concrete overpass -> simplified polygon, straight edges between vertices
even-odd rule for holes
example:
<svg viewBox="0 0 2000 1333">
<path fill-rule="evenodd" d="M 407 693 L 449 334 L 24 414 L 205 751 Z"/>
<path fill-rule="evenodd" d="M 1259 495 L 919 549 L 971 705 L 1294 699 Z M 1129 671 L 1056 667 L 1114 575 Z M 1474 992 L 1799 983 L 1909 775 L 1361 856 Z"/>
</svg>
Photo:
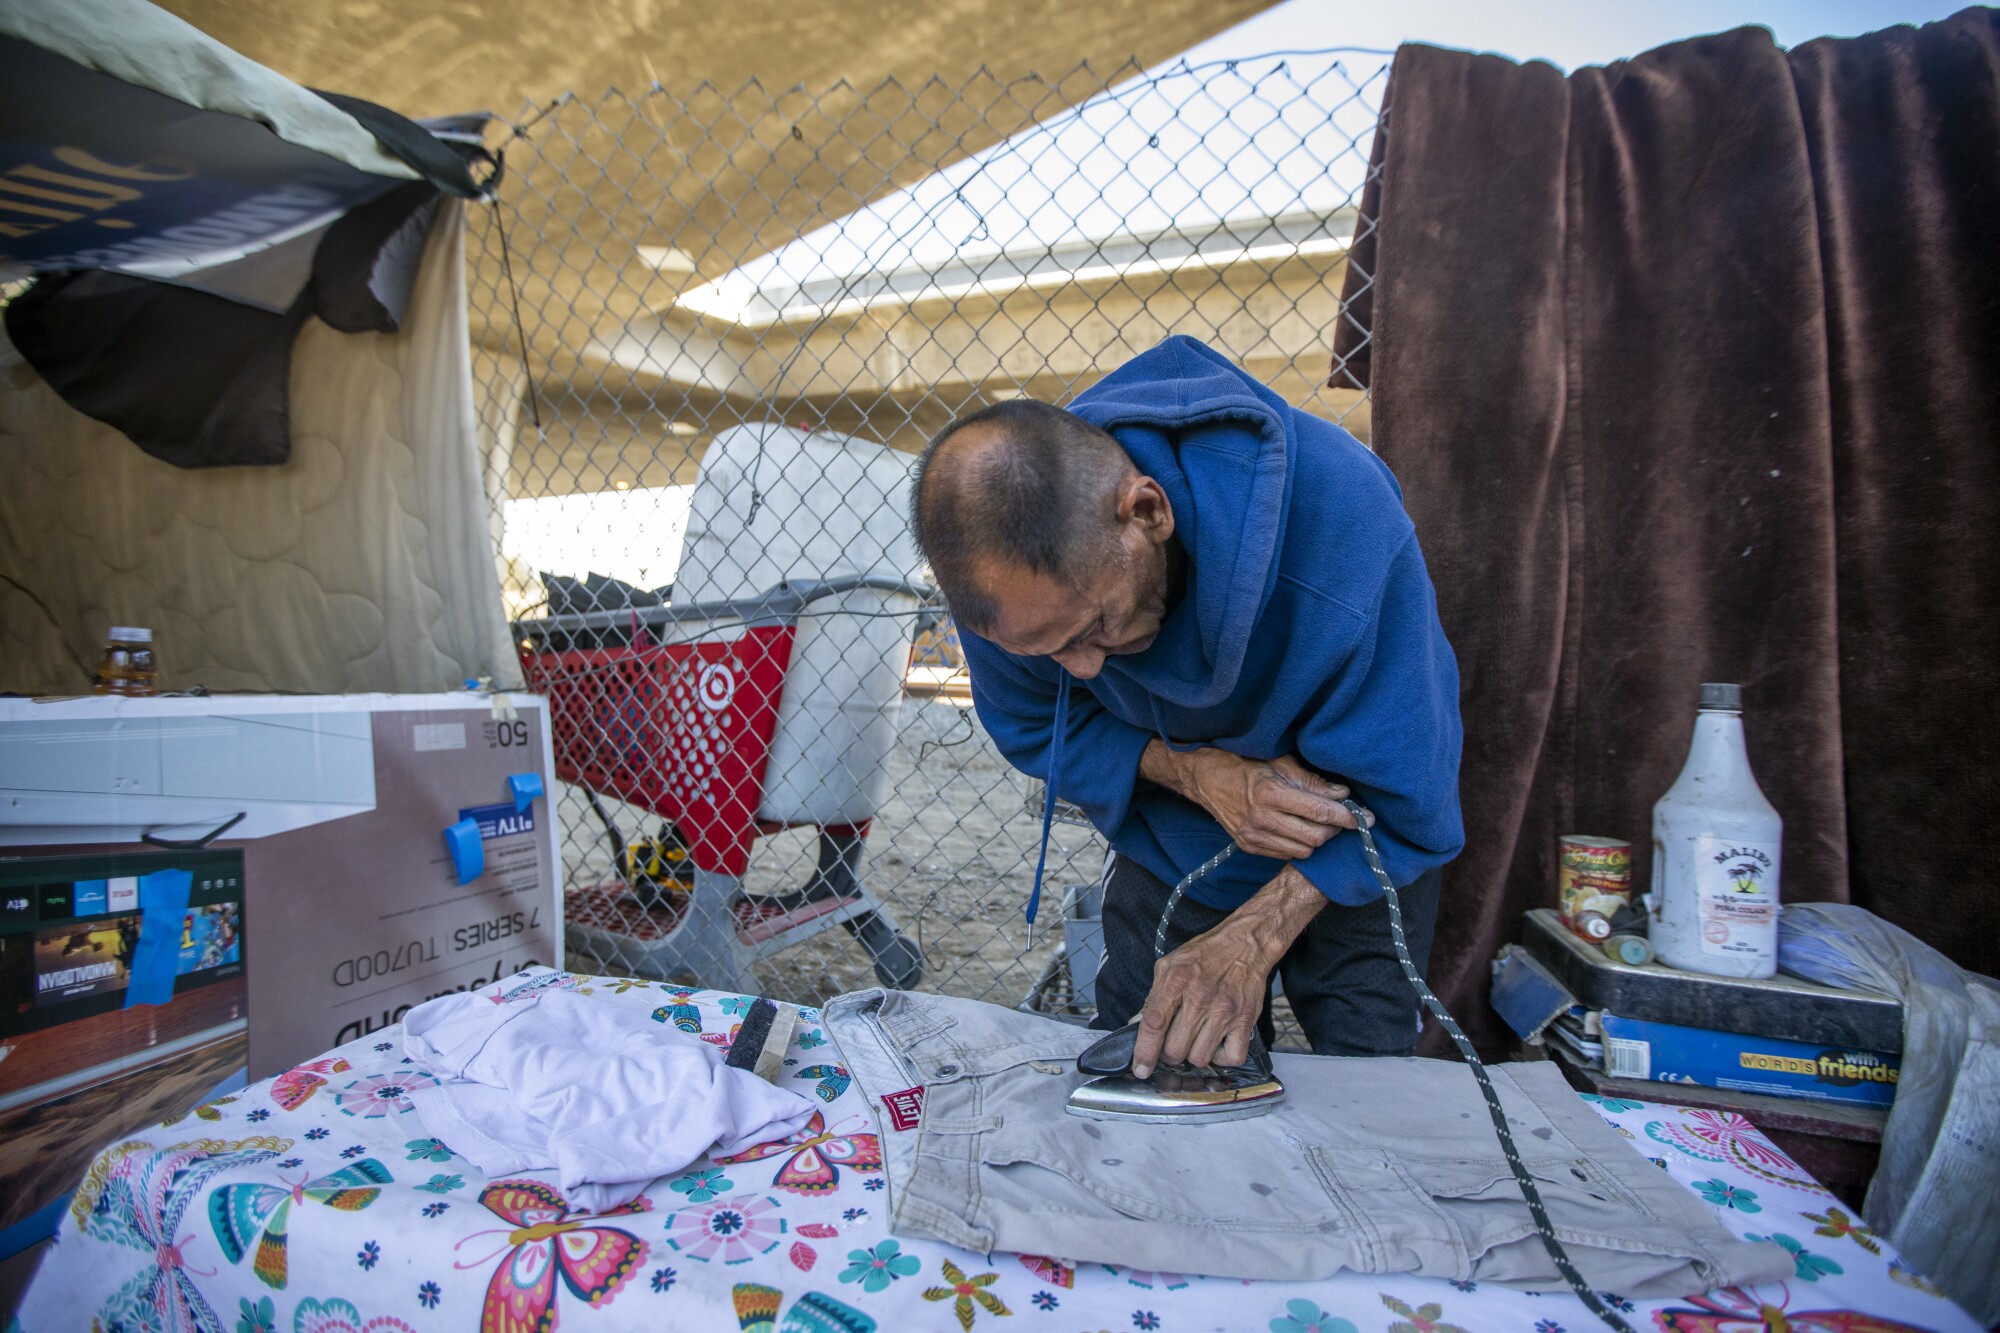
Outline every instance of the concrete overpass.
<svg viewBox="0 0 2000 1333">
<path fill-rule="evenodd" d="M 692 482 L 702 444 L 714 432 L 743 421 L 804 420 L 914 450 L 953 414 L 1009 396 L 1065 399 L 1109 368 L 1173 332 L 1191 333 L 1223 349 L 1291 401 L 1307 403 L 1366 437 L 1366 406 L 1359 395 L 1320 389 L 1354 215 L 1342 210 L 1216 222 L 1190 229 L 960 255 L 942 268 L 919 264 L 734 291 L 726 280 L 687 290 L 660 309 L 632 317 L 611 337 L 591 339 L 566 357 L 560 373 L 536 376 L 545 434 L 524 430 L 511 458 L 509 493 L 520 496 Z"/>
<path fill-rule="evenodd" d="M 1189 332 L 1220 346 L 1281 392 L 1366 434 L 1366 403 L 1320 388 L 1351 215 L 1304 212 L 958 255 L 943 266 L 882 267 L 801 284 L 744 284 L 744 265 L 1079 103 L 1262 8 L 1269 0 L 1115 0 L 1084 7 L 1057 0 L 833 0 L 813 8 L 758 0 L 719 9 L 687 0 L 593 0 L 588 4 L 333 1 L 309 7 L 269 0 L 165 0 L 166 6 L 232 46 L 302 82 L 364 96 L 414 115 L 492 107 L 527 127 L 527 141 L 495 133 L 511 171 L 501 210 L 473 209 L 469 283 L 475 377 L 486 392 L 493 499 L 689 482 L 711 433 L 742 420 L 812 420 L 912 449 L 955 412 L 1010 394 L 1060 399 L 1169 332 Z M 513 273 L 503 272 L 496 221 L 505 221 Z M 531 375 L 538 432 L 523 409 Z"/>
<path fill-rule="evenodd" d="M 535 363 L 562 366 L 567 349 L 618 336 L 626 322 L 667 306 L 680 289 L 699 284 L 1102 89 L 1100 79 L 1062 79 L 1084 61 L 1103 73 L 1161 62 L 1267 6 L 1264 0 L 837 0 L 746 0 L 719 6 L 699 0 L 481 0 L 320 0 L 163 0 L 164 6 L 232 47 L 304 84 L 365 97 L 414 116 L 483 109 L 519 121 L 574 93 L 598 112 L 584 121 L 557 111 L 566 141 L 516 162 L 517 229 L 556 248 L 521 278 L 521 298 L 546 345 Z M 474 341 L 503 348 L 513 336 L 480 321 L 492 304 L 474 299 Z M 500 280 L 483 254 L 477 280 Z M 644 256 L 670 253 L 677 263 L 665 268 Z M 607 87 L 632 95 L 603 105 Z"/>
</svg>

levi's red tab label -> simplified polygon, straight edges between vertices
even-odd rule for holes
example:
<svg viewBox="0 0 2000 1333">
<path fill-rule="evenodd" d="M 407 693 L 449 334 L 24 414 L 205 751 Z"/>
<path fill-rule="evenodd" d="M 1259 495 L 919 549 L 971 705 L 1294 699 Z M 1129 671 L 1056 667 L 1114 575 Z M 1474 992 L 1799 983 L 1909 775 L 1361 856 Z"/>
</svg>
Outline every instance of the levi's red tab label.
<svg viewBox="0 0 2000 1333">
<path fill-rule="evenodd" d="M 917 1127 L 920 1120 L 925 1090 L 922 1085 L 885 1094 L 884 1101 L 893 1128 L 898 1131 L 906 1131 Z"/>
</svg>

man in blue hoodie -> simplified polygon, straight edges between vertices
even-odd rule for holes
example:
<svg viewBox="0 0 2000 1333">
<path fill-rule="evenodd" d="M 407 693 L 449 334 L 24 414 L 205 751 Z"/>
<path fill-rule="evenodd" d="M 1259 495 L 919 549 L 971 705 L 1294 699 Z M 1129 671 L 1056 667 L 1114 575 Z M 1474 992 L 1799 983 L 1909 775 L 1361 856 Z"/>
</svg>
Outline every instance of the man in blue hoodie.
<svg viewBox="0 0 2000 1333">
<path fill-rule="evenodd" d="M 1393 952 L 1385 904 L 1340 799 L 1349 792 L 1377 818 L 1372 832 L 1403 905 L 1408 942 L 1420 971 L 1427 963 L 1441 867 L 1460 851 L 1458 674 L 1400 490 L 1386 466 L 1344 430 L 1292 407 L 1203 343 L 1176 336 L 1130 362 L 1061 409 L 1023 399 L 994 405 L 953 422 L 926 449 L 913 487 L 912 528 L 956 617 L 980 719 L 1010 762 L 1082 808 L 1116 851 L 1105 900 L 1106 964 L 1097 981 L 1098 1027 L 1120 1027 L 1143 1009 L 1134 1069 L 1143 1077 L 1158 1060 L 1242 1063 L 1254 1028 L 1270 1040 L 1269 983 L 1274 968 L 1314 1050 L 1324 1054 L 1409 1054 L 1419 1031 L 1417 1005 Z M 1172 885 L 1234 842 L 1240 850 L 1192 886 L 1169 924 L 1170 953 L 1154 964 L 1155 930 Z"/>
</svg>

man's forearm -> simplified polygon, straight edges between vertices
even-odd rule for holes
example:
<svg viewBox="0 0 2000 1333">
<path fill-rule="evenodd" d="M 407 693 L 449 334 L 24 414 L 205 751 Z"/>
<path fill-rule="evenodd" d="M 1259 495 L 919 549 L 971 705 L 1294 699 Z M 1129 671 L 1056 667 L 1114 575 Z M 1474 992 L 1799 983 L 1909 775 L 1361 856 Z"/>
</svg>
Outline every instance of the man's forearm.
<svg viewBox="0 0 2000 1333">
<path fill-rule="evenodd" d="M 1240 932 L 1250 947 L 1273 967 L 1327 904 L 1329 899 L 1290 862 L 1270 882 L 1232 912 L 1220 928 Z"/>
<path fill-rule="evenodd" d="M 1327 897 L 1289 861 L 1276 877 L 1232 913 L 1223 926 L 1273 965 L 1327 904 Z M 1208 746 L 1182 750 L 1172 748 L 1156 737 L 1147 744 L 1139 762 L 1139 775 L 1202 805 L 1201 778 L 1204 768 L 1219 762 L 1243 762 L 1237 757 Z"/>
<path fill-rule="evenodd" d="M 1268 761 L 1247 759 L 1213 745 L 1178 749 L 1152 737 L 1141 751 L 1138 776 L 1173 791 L 1201 807 L 1222 825 L 1239 849 L 1286 862 L 1306 858 L 1342 829 L 1354 827 L 1354 818 L 1340 803 L 1349 790 L 1305 768 L 1293 755 Z"/>
</svg>

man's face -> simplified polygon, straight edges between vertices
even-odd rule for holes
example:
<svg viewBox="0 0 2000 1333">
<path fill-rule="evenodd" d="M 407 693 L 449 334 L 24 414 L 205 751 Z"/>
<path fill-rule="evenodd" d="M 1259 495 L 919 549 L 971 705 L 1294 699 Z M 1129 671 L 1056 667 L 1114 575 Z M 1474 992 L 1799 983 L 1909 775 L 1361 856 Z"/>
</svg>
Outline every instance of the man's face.
<svg viewBox="0 0 2000 1333">
<path fill-rule="evenodd" d="M 995 605 L 994 619 L 981 633 L 999 647 L 1018 656 L 1050 656 L 1079 680 L 1095 678 L 1108 656 L 1142 653 L 1157 639 L 1165 617 L 1168 582 L 1166 543 L 1173 531 L 1172 511 L 1156 481 L 1135 475 L 1120 498 L 1115 537 L 1107 556 L 1093 563 L 1077 586 L 1012 564 L 992 563 L 979 570 L 979 587 Z"/>
</svg>

